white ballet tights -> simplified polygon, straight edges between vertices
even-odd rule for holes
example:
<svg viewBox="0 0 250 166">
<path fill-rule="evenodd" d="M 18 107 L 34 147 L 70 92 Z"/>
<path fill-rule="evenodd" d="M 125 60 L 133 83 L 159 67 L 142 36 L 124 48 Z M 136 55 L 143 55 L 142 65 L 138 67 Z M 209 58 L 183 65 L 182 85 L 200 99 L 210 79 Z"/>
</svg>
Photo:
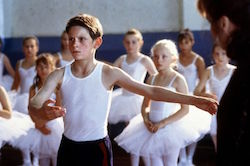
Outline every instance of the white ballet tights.
<svg viewBox="0 0 250 166">
<path fill-rule="evenodd" d="M 131 166 L 139 166 L 140 156 L 139 156 L 132 154 L 130 155 L 131 161 Z"/>
<path fill-rule="evenodd" d="M 55 166 L 57 165 L 57 155 L 56 155 L 52 157 L 52 165 Z"/>
<path fill-rule="evenodd" d="M 50 158 L 42 158 L 40 159 L 39 160 L 40 166 L 50 166 L 50 160 L 51 162 Z"/>
<path fill-rule="evenodd" d="M 196 142 L 192 144 L 190 144 L 190 145 L 186 147 L 181 149 L 180 152 L 179 159 L 180 157 L 180 162 L 192 161 L 190 162 L 192 162 L 194 154 L 196 149 L 197 144 Z"/>
<path fill-rule="evenodd" d="M 23 165 L 27 165 L 31 164 L 31 162 L 30 151 L 27 149 L 22 149 Z"/>
<path fill-rule="evenodd" d="M 151 158 L 151 165 L 149 166 L 177 166 L 178 157 L 179 155 L 180 149 L 176 148 L 176 149 L 171 151 L 171 153 L 165 156 L 163 156 L 155 157 Z"/>
<path fill-rule="evenodd" d="M 176 149 L 171 151 L 171 153 L 165 156 L 155 156 L 150 158 L 148 157 L 142 157 L 143 161 L 145 166 L 177 166 L 177 162 L 180 151 L 179 147 L 178 149 L 177 147 Z M 135 155 L 131 155 L 131 162 L 132 166 L 139 166 L 139 156 Z"/>
<path fill-rule="evenodd" d="M 39 153 L 33 153 L 33 166 L 39 166 Z"/>
<path fill-rule="evenodd" d="M 52 161 L 52 166 L 56 166 L 57 156 L 55 156 L 57 155 L 53 156 L 50 158 L 45 158 L 39 159 L 40 166 L 50 166 Z"/>
<path fill-rule="evenodd" d="M 148 157 L 142 157 L 144 164 L 144 166 L 150 166 L 150 158 Z"/>
<path fill-rule="evenodd" d="M 131 166 L 139 166 L 140 158 L 141 157 L 133 154 L 131 154 Z M 144 164 L 144 166 L 150 166 L 150 158 L 148 157 L 142 157 Z"/>
<path fill-rule="evenodd" d="M 213 143 L 214 143 L 215 152 L 217 152 L 217 135 L 211 135 Z"/>
<path fill-rule="evenodd" d="M 39 154 L 37 153 L 33 153 L 33 164 L 31 164 L 31 158 L 30 153 L 31 153 L 29 149 L 22 149 L 23 159 L 23 165 L 26 166 L 31 166 L 31 165 L 35 166 L 39 166 Z"/>
</svg>

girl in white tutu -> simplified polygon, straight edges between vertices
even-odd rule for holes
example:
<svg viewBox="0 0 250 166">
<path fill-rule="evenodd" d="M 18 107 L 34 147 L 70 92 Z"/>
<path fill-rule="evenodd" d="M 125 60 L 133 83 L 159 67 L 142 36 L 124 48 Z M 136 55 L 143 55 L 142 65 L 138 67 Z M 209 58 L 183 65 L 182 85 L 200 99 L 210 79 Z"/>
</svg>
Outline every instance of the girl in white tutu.
<svg viewBox="0 0 250 166">
<path fill-rule="evenodd" d="M 28 36 L 23 39 L 23 51 L 25 58 L 18 61 L 16 65 L 16 70 L 13 84 L 11 89 L 17 92 L 16 97 L 16 102 L 14 106 L 14 109 L 19 111 L 20 112 L 28 114 L 28 108 L 27 110 L 28 105 L 29 93 L 29 89 L 33 82 L 33 80 L 36 74 L 35 67 L 35 62 L 37 58 L 37 54 L 39 49 L 39 42 L 36 36 Z"/>
<path fill-rule="evenodd" d="M 203 58 L 192 50 L 193 47 L 195 43 L 194 35 L 189 29 L 185 29 L 181 31 L 180 32 L 178 36 L 178 45 L 180 49 L 179 59 L 177 63 L 177 68 L 178 72 L 182 74 L 187 82 L 189 93 L 192 94 L 202 75 L 205 69 L 205 63 Z M 197 144 L 195 141 L 194 143 L 185 148 L 183 148 L 180 152 L 180 159 L 179 166 L 183 165 L 188 166 L 186 165 L 192 166 L 193 164 L 193 158 Z"/>
<path fill-rule="evenodd" d="M 133 118 L 128 125 L 119 136 L 115 138 L 115 141 L 128 152 L 131 153 L 131 161 L 133 166 L 139 166 L 139 156 L 143 156 L 143 159 L 146 166 L 173 166 L 177 165 L 178 156 L 181 148 L 197 140 L 202 132 L 203 128 L 198 128 L 191 116 L 186 116 L 190 110 L 188 105 L 155 101 L 145 97 L 143 103 L 141 111 L 142 113 Z M 174 70 L 173 67 L 178 58 L 176 45 L 170 40 L 163 39 L 159 41 L 152 47 L 151 51 L 155 65 L 159 73 L 148 78 L 147 83 L 152 85 L 161 86 L 173 91 L 188 94 L 188 89 L 184 77 Z M 208 117 L 212 117 L 207 113 Z"/>
<path fill-rule="evenodd" d="M 205 71 L 201 78 L 199 83 L 195 89 L 193 94 L 197 95 L 214 98 L 220 102 L 220 100 L 234 71 L 237 67 L 230 64 L 229 63 L 229 59 L 227 56 L 226 52 L 221 46 L 216 43 L 215 43 L 212 49 L 212 54 L 215 64 L 208 67 Z M 210 132 L 215 148 L 216 151 L 217 149 L 217 138 L 216 140 L 217 134 L 217 124 L 216 115 L 217 114 L 213 115 L 212 120 Z M 204 92 L 203 90 L 206 86 L 207 83 L 208 85 L 208 90 Z"/>
<path fill-rule="evenodd" d="M 15 73 L 15 72 L 12 66 L 11 65 L 11 64 L 8 57 L 3 53 L 0 51 L 0 85 L 4 87 L 6 91 L 9 91 L 11 88 L 12 82 L 13 84 L 13 80 Z M 9 74 L 3 75 L 4 67 L 5 67 Z M 0 50 L 1 50 L 2 44 L 3 44 L 1 38 L 0 39 Z"/>
<path fill-rule="evenodd" d="M 62 118 L 58 118 L 48 122 L 45 126 L 37 127 L 29 130 L 28 134 L 22 137 L 15 142 L 15 147 L 16 146 L 22 149 L 24 153 L 24 159 L 25 163 L 31 163 L 30 156 L 30 150 L 34 154 L 33 165 L 39 165 L 38 159 L 40 159 L 40 166 L 50 166 L 50 160 L 52 161 L 52 165 L 55 166 L 56 164 L 57 153 L 63 131 L 63 122 Z M 33 84 L 30 89 L 30 98 L 34 96 L 42 86 L 45 80 L 50 73 L 54 70 L 55 66 L 52 54 L 44 53 L 40 55 L 36 61 L 36 66 L 37 76 L 36 76 Z M 55 105 L 61 105 L 60 95 L 59 91 L 52 94 L 51 99 L 56 100 Z"/>
<path fill-rule="evenodd" d="M 32 127 L 33 127 L 33 123 L 28 115 L 23 114 L 12 110 L 11 104 L 6 91 L 4 88 L 5 87 L 0 86 L 0 134 L 0 149 L 5 143 L 10 142 L 18 138 L 23 135 L 27 134 L 28 129 Z"/>
<path fill-rule="evenodd" d="M 121 56 L 114 62 L 114 66 L 121 68 L 124 71 L 131 76 L 136 80 L 140 82 L 144 81 L 147 71 L 151 75 L 157 73 L 157 71 L 151 59 L 147 56 L 141 53 L 140 53 L 143 42 L 143 38 L 141 32 L 136 29 L 130 29 L 125 35 L 123 40 L 123 44 L 126 50 L 127 54 Z M 110 124 L 115 124 L 119 122 L 127 122 L 136 115 L 140 113 L 140 109 L 143 101 L 143 97 L 134 93 L 128 91 L 124 89 L 116 89 L 112 96 L 112 101 L 108 120 Z M 126 105 L 126 107 L 123 106 Z"/>
<path fill-rule="evenodd" d="M 56 67 L 62 67 L 68 64 L 73 62 L 74 59 L 73 58 L 69 49 L 69 39 L 68 35 L 66 31 L 63 31 L 61 35 L 61 51 L 56 53 L 54 57 L 55 57 L 56 65 Z"/>
</svg>

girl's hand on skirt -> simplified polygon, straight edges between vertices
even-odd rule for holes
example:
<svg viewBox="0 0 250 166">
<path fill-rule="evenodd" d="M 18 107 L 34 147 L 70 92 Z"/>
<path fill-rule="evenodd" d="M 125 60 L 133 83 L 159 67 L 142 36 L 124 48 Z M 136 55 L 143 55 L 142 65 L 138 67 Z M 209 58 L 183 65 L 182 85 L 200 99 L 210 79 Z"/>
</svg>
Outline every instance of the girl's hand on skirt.
<svg viewBox="0 0 250 166">
<path fill-rule="evenodd" d="M 48 129 L 46 125 L 45 125 L 41 127 L 37 127 L 39 126 L 35 125 L 36 129 L 37 129 L 42 133 L 45 135 L 49 135 L 51 132 L 51 130 L 49 128 Z"/>
</svg>

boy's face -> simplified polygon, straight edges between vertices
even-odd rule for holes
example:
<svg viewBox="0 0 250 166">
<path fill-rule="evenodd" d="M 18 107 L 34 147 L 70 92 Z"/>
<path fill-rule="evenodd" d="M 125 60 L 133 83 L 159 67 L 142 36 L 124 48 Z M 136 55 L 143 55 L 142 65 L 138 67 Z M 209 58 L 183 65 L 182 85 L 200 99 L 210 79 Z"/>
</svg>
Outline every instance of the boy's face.
<svg viewBox="0 0 250 166">
<path fill-rule="evenodd" d="M 135 35 L 126 35 L 123 41 L 124 46 L 126 50 L 127 54 L 135 54 L 139 52 L 141 48 L 142 44 L 142 41 Z"/>
<path fill-rule="evenodd" d="M 96 41 L 100 39 L 93 40 L 90 35 L 88 30 L 84 28 L 81 26 L 72 26 L 69 30 L 69 34 L 68 32 L 69 38 L 69 48 L 71 52 L 71 53 L 75 60 L 82 60 L 87 59 L 94 56 L 96 49 L 102 44 Z"/>
<path fill-rule="evenodd" d="M 178 44 L 179 44 L 180 51 L 184 53 L 188 53 L 188 52 L 192 51 L 193 43 L 193 41 L 187 38 L 183 38 Z"/>
<path fill-rule="evenodd" d="M 39 50 L 38 46 L 35 39 L 28 39 L 28 41 L 27 39 L 23 45 L 23 50 L 25 57 L 29 57 L 36 56 Z"/>
</svg>

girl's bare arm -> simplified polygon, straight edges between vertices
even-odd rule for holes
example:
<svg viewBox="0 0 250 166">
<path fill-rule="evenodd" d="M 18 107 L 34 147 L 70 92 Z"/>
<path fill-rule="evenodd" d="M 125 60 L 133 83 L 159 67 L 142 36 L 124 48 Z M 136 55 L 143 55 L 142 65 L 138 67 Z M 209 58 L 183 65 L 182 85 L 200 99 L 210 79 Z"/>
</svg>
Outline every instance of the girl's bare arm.
<svg viewBox="0 0 250 166">
<path fill-rule="evenodd" d="M 15 72 L 14 80 L 12 85 L 11 90 L 16 90 L 17 91 L 19 87 L 21 79 L 20 78 L 19 72 L 18 69 L 19 71 L 20 61 L 18 61 L 16 65 Z"/>
<path fill-rule="evenodd" d="M 4 109 L 0 110 L 0 117 L 6 118 L 7 119 L 11 118 L 12 109 L 11 106 L 6 90 L 1 86 L 0 87 L 0 102 L 2 106 L 2 108 Z"/>
<path fill-rule="evenodd" d="M 208 93 L 205 91 L 204 90 L 206 86 L 206 84 L 208 80 L 210 77 L 210 70 L 209 68 L 205 70 L 202 75 L 200 80 L 199 81 L 199 82 L 194 91 L 194 94 L 200 96 L 209 97 L 215 99 L 216 99 L 216 96 L 212 94 Z"/>
<path fill-rule="evenodd" d="M 152 60 L 150 59 L 152 58 L 150 58 L 145 55 L 145 56 L 142 60 L 142 62 L 147 70 L 147 71 L 150 75 L 154 75 L 154 74 L 158 73 L 158 72 Z"/>
<path fill-rule="evenodd" d="M 8 57 L 6 56 L 5 55 L 3 61 L 4 59 L 4 64 L 9 74 L 14 78 L 15 74 L 15 71 L 11 65 L 11 64 Z"/>
</svg>

